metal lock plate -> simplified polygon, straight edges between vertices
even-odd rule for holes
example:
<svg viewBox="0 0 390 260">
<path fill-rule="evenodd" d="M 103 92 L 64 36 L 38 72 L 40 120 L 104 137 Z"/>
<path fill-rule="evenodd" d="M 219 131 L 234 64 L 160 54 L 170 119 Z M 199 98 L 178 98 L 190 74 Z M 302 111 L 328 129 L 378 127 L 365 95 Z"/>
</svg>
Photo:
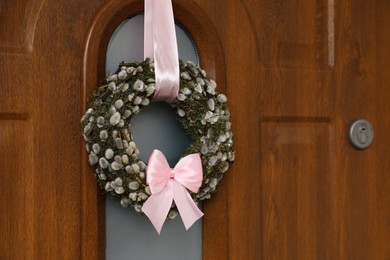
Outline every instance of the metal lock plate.
<svg viewBox="0 0 390 260">
<path fill-rule="evenodd" d="M 360 150 L 366 149 L 367 148 L 373 143 L 374 135 L 374 131 L 372 126 L 367 120 L 363 119 L 358 119 L 352 123 L 349 129 L 349 139 L 352 145 L 356 148 Z"/>
</svg>

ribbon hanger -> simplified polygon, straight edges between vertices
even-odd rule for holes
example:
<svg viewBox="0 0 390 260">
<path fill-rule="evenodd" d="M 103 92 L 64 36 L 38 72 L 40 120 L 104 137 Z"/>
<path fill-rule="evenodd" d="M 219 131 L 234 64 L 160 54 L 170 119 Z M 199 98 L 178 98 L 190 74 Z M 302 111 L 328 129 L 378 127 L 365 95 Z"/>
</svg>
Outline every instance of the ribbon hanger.
<svg viewBox="0 0 390 260">
<path fill-rule="evenodd" d="M 172 4 L 171 0 L 145 0 L 144 31 L 144 58 L 152 58 L 154 59 L 156 87 L 155 94 L 153 98 L 154 101 L 163 101 L 171 103 L 176 99 L 179 89 L 180 76 L 179 71 L 178 49 L 177 45 L 175 27 Z"/>
</svg>

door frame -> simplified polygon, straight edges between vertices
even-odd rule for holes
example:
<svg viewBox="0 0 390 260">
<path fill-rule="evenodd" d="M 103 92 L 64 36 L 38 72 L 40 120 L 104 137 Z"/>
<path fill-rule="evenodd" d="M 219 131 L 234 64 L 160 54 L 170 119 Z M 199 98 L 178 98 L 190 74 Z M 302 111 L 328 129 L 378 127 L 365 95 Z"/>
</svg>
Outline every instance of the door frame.
<svg viewBox="0 0 390 260">
<path fill-rule="evenodd" d="M 107 2 L 97 13 L 91 24 L 85 42 L 83 62 L 81 98 L 82 96 L 82 107 L 81 111 L 85 111 L 90 97 L 105 75 L 105 55 L 109 41 L 115 29 L 125 20 L 144 11 L 144 1 L 134 0 L 127 1 L 113 0 Z M 209 76 L 219 82 L 220 90 L 225 92 L 226 80 L 226 74 L 225 61 L 221 43 L 217 32 L 210 18 L 197 4 L 190 0 L 173 1 L 175 20 L 190 33 L 198 51 L 201 66 L 207 71 Z M 105 259 L 105 199 L 95 182 L 92 168 L 88 165 L 84 142 L 80 140 L 80 147 L 82 158 L 82 187 L 81 194 L 82 198 L 81 223 L 82 259 Z M 214 195 L 212 200 L 203 203 L 203 209 L 204 213 L 202 231 L 202 251 L 203 259 L 227 259 L 228 254 L 227 217 L 227 181 L 221 181 L 218 192 Z"/>
</svg>

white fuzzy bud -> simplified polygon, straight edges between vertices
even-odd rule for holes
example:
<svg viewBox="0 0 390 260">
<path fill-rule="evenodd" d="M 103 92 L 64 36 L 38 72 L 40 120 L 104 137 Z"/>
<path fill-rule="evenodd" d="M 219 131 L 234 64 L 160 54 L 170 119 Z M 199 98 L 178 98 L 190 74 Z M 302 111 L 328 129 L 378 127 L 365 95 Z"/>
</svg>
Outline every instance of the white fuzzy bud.
<svg viewBox="0 0 390 260">
<path fill-rule="evenodd" d="M 90 123 L 88 124 L 84 127 L 84 134 L 86 134 L 91 128 L 91 124 Z"/>
<path fill-rule="evenodd" d="M 114 126 L 120 122 L 121 118 L 121 116 L 119 112 L 115 112 L 111 117 L 110 120 L 110 124 Z"/>
<path fill-rule="evenodd" d="M 123 194 L 125 191 L 123 187 L 116 187 L 115 190 L 116 193 L 119 194 Z"/>
<path fill-rule="evenodd" d="M 185 95 L 181 93 L 179 93 L 178 96 L 178 100 L 183 101 L 187 98 L 186 95 Z"/>
<path fill-rule="evenodd" d="M 132 148 L 134 150 L 137 148 L 135 142 L 131 141 L 129 144 L 130 148 Z"/>
<path fill-rule="evenodd" d="M 92 113 L 93 111 L 92 107 L 91 109 L 90 107 L 86 112 L 87 115 Z"/>
<path fill-rule="evenodd" d="M 140 168 L 138 164 L 133 164 L 130 166 L 132 166 L 134 173 L 139 173 L 140 172 Z"/>
<path fill-rule="evenodd" d="M 98 161 L 99 160 L 95 153 L 91 152 L 89 155 L 89 163 L 92 165 L 96 164 Z"/>
<path fill-rule="evenodd" d="M 146 164 L 142 161 L 138 161 L 138 164 L 140 168 L 140 170 L 144 171 L 146 168 Z"/>
<path fill-rule="evenodd" d="M 223 94 L 219 94 L 217 97 L 218 102 L 222 103 L 226 103 L 227 101 L 227 97 Z"/>
<path fill-rule="evenodd" d="M 126 71 L 123 70 L 118 73 L 118 78 L 122 80 L 126 78 L 127 74 Z"/>
<path fill-rule="evenodd" d="M 221 143 L 225 142 L 227 138 L 226 137 L 225 135 L 220 135 L 217 141 Z"/>
<path fill-rule="evenodd" d="M 138 105 L 142 102 L 142 98 L 138 96 L 137 96 L 134 101 L 133 103 L 136 105 Z"/>
<path fill-rule="evenodd" d="M 116 74 L 112 74 L 106 79 L 109 81 L 116 81 L 118 79 L 118 75 Z"/>
<path fill-rule="evenodd" d="M 181 109 L 178 109 L 177 112 L 180 117 L 184 117 L 185 116 L 185 112 Z"/>
<path fill-rule="evenodd" d="M 188 72 L 182 72 L 180 76 L 184 79 L 187 80 L 191 80 L 191 77 Z"/>
<path fill-rule="evenodd" d="M 134 182 L 130 182 L 128 186 L 129 186 L 129 189 L 134 190 L 138 190 L 139 186 L 139 183 L 136 181 L 132 181 Z"/>
<path fill-rule="evenodd" d="M 105 123 L 104 117 L 101 116 L 97 118 L 97 126 L 100 128 L 104 126 L 104 121 Z"/>
<path fill-rule="evenodd" d="M 145 192 L 149 195 L 151 195 L 151 191 L 149 186 L 148 185 L 145 189 Z"/>
<path fill-rule="evenodd" d="M 126 150 L 126 153 L 131 156 L 133 154 L 133 150 L 130 145 Z"/>
<path fill-rule="evenodd" d="M 146 88 L 147 96 L 153 95 L 152 94 L 154 93 L 155 89 L 154 85 L 150 85 Z"/>
<path fill-rule="evenodd" d="M 178 212 L 174 210 L 171 210 L 168 215 L 168 218 L 171 219 L 171 220 L 176 218 L 178 214 Z"/>
<path fill-rule="evenodd" d="M 116 86 L 115 82 L 112 82 L 108 85 L 108 89 L 114 92 L 116 90 Z"/>
<path fill-rule="evenodd" d="M 109 148 L 109 150 L 108 148 L 105 152 L 105 156 L 108 160 L 112 159 L 114 154 L 113 150 Z"/>
<path fill-rule="evenodd" d="M 109 163 L 104 157 L 101 157 L 99 160 L 99 164 L 101 168 L 106 169 L 108 167 Z"/>
<path fill-rule="evenodd" d="M 207 86 L 207 92 L 212 95 L 213 95 L 217 94 L 215 92 L 216 86 L 216 82 L 214 80 L 210 80 L 209 84 Z"/>
<path fill-rule="evenodd" d="M 116 108 L 114 106 L 110 106 L 109 110 L 109 114 L 112 115 L 116 112 L 117 112 Z"/>
<path fill-rule="evenodd" d="M 127 208 L 130 203 L 128 199 L 126 198 L 122 198 L 120 202 L 120 203 L 122 207 Z"/>
<path fill-rule="evenodd" d="M 145 98 L 141 103 L 141 105 L 145 106 L 149 105 L 150 101 L 148 98 Z"/>
<path fill-rule="evenodd" d="M 114 181 L 117 186 L 122 186 L 123 184 L 123 182 L 121 178 L 117 177 Z"/>
<path fill-rule="evenodd" d="M 138 79 L 137 79 L 135 83 L 133 85 L 133 89 L 137 91 L 143 91 L 144 89 L 144 82 Z"/>
<path fill-rule="evenodd" d="M 209 185 L 211 188 L 215 188 L 218 183 L 218 180 L 216 178 L 212 178 L 209 184 Z"/>
<path fill-rule="evenodd" d="M 126 69 L 126 70 L 128 74 L 132 74 L 134 72 L 135 68 L 134 67 L 130 67 Z"/>
<path fill-rule="evenodd" d="M 100 136 L 100 139 L 104 141 L 107 140 L 108 136 L 108 134 L 106 130 L 102 130 L 104 131 L 100 131 L 99 138 Z"/>
<path fill-rule="evenodd" d="M 196 92 L 201 93 L 203 92 L 202 86 L 199 84 L 198 83 L 194 89 Z"/>
<path fill-rule="evenodd" d="M 142 205 L 135 205 L 134 208 L 136 212 L 142 212 Z"/>
<path fill-rule="evenodd" d="M 138 193 L 134 192 L 129 194 L 129 198 L 133 201 L 136 201 L 137 199 L 137 194 Z"/>
<path fill-rule="evenodd" d="M 118 127 L 122 128 L 123 127 L 125 123 L 123 119 L 121 119 L 117 125 Z"/>
<path fill-rule="evenodd" d="M 210 167 L 211 165 L 211 167 L 215 165 L 218 159 L 218 157 L 216 156 L 212 156 L 210 157 L 208 163 Z"/>
<path fill-rule="evenodd" d="M 140 192 L 138 195 L 138 199 L 139 201 L 143 201 L 147 199 L 149 197 L 144 193 Z"/>
<path fill-rule="evenodd" d="M 118 131 L 117 130 L 113 130 L 115 131 L 112 131 L 112 138 L 115 139 L 118 135 Z"/>
<path fill-rule="evenodd" d="M 221 172 L 224 173 L 229 169 L 229 164 L 227 163 L 222 167 Z"/>
<path fill-rule="evenodd" d="M 100 148 L 99 144 L 95 143 L 96 144 L 93 144 L 92 148 L 95 154 L 98 154 L 100 152 Z"/>
<path fill-rule="evenodd" d="M 137 106 L 134 106 L 132 111 L 135 115 L 136 114 L 138 113 L 140 109 L 139 110 L 139 106 L 135 105 Z"/>
<path fill-rule="evenodd" d="M 111 163 L 111 168 L 116 171 L 122 169 L 123 167 L 123 165 L 115 161 Z"/>
<path fill-rule="evenodd" d="M 128 164 L 129 163 L 129 159 L 127 155 L 125 154 L 123 155 L 122 156 L 122 160 L 123 164 Z"/>
<path fill-rule="evenodd" d="M 130 174 L 133 173 L 133 168 L 130 166 L 126 166 L 125 171 L 126 169 L 126 172 Z"/>
<path fill-rule="evenodd" d="M 210 98 L 207 103 L 210 110 L 213 111 L 214 111 L 215 107 L 215 103 L 214 99 Z"/>
<path fill-rule="evenodd" d="M 125 111 L 123 115 L 124 120 L 125 119 L 129 117 L 132 113 L 130 110 L 125 110 Z"/>
<path fill-rule="evenodd" d="M 108 191 L 112 191 L 113 189 L 108 181 L 105 186 L 105 190 Z"/>
<path fill-rule="evenodd" d="M 129 84 L 127 83 L 123 85 L 122 92 L 126 92 L 129 88 Z"/>
<path fill-rule="evenodd" d="M 119 100 L 115 101 L 115 107 L 116 109 L 120 109 L 123 105 L 124 104 L 122 100 Z"/>
<path fill-rule="evenodd" d="M 182 91 L 182 93 L 186 95 L 189 95 L 193 92 L 191 90 L 187 88 L 183 88 Z"/>
<path fill-rule="evenodd" d="M 122 162 L 122 157 L 120 155 L 116 155 L 114 158 L 114 162 L 115 160 L 116 162 L 121 164 Z"/>
</svg>

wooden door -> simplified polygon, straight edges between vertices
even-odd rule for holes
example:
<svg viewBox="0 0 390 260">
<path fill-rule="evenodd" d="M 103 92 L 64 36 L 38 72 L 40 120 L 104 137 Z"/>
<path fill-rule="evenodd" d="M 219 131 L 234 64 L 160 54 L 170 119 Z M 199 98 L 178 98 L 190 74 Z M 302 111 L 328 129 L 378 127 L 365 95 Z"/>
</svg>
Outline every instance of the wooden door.
<svg viewBox="0 0 390 260">
<path fill-rule="evenodd" d="M 390 78 L 390 2 L 383 0 L 372 1 L 246 0 L 242 1 L 201 1 L 213 20 L 222 43 L 226 62 L 227 81 L 227 92 L 232 112 L 237 153 L 234 167 L 225 180 L 226 193 L 223 206 L 214 200 L 207 204 L 208 210 L 217 211 L 219 206 L 225 222 L 226 233 L 212 234 L 213 226 L 206 221 L 204 229 L 206 233 L 203 243 L 211 248 L 205 253 L 208 259 L 390 259 L 390 123 L 390 90 L 388 86 Z M 375 140 L 373 145 L 365 151 L 358 151 L 349 144 L 347 134 L 349 124 L 356 118 L 365 118 L 371 121 L 375 129 Z M 211 249 L 221 237 L 225 238 L 225 251 L 219 255 Z M 206 212 L 206 219 L 215 217 Z"/>
<path fill-rule="evenodd" d="M 390 115 L 389 65 L 390 57 L 389 21 L 390 6 L 387 0 L 368 1 L 248 0 L 174 0 L 175 18 L 191 33 L 199 51 L 201 64 L 228 95 L 236 143 L 236 161 L 213 199 L 204 203 L 203 259 L 390 259 L 390 159 L 390 124 L 387 119 Z M 104 55 L 111 33 L 121 21 L 142 11 L 143 5 L 140 0 L 64 1 L 0 0 L 0 259 L 104 259 L 104 203 L 86 161 L 79 122 L 87 98 L 104 75 Z M 361 117 L 370 120 L 375 128 L 375 143 L 366 151 L 356 151 L 347 141 L 346 133 L 350 122 Z"/>
</svg>

